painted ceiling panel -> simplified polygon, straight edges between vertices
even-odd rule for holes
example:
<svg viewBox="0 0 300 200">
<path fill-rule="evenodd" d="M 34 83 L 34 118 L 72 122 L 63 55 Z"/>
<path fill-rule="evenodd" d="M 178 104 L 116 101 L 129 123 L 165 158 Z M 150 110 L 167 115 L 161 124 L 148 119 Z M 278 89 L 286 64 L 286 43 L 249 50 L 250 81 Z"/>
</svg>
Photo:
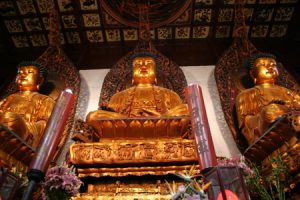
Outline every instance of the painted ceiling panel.
<svg viewBox="0 0 300 200">
<path fill-rule="evenodd" d="M 118 42 L 128 42 L 138 40 L 138 13 L 137 1 L 131 0 L 116 0 L 112 1 L 106 0 L 17 0 L 5 1 L 0 1 L 0 11 L 1 19 L 4 25 L 1 31 L 7 33 L 16 48 L 36 47 L 48 45 L 48 40 L 49 20 L 48 16 L 53 6 L 59 11 L 61 23 L 61 44 L 72 44 L 93 43 L 104 44 Z M 233 31 L 234 9 L 234 0 L 184 0 L 146 1 L 140 1 L 148 3 L 150 23 L 155 27 L 151 32 L 152 38 L 156 40 L 179 40 L 181 41 L 191 39 L 200 40 L 216 38 L 228 38 L 232 37 Z M 293 20 L 298 20 L 294 17 L 295 8 L 300 3 L 296 0 L 245 0 L 246 2 L 244 10 L 247 28 L 249 32 L 248 36 L 251 38 L 276 38 L 285 37 Z M 123 18 L 130 22 L 131 20 L 135 27 L 129 26 L 122 21 Z M 162 26 L 155 26 L 165 20 L 166 24 Z M 182 9 L 185 5 L 186 9 Z"/>
</svg>

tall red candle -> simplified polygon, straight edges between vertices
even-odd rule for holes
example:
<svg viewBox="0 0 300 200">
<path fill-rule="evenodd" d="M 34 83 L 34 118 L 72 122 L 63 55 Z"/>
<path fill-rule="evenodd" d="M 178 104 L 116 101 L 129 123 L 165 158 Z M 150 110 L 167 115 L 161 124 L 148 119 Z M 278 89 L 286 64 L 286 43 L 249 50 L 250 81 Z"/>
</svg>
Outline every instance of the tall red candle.
<svg viewBox="0 0 300 200">
<path fill-rule="evenodd" d="M 74 103 L 74 95 L 70 89 L 65 89 L 60 95 L 53 110 L 50 118 L 48 122 L 43 136 L 39 144 L 36 154 L 32 160 L 30 165 L 30 169 L 38 170 L 45 173 L 57 149 L 58 144 L 64 131 L 65 125 L 69 116 L 71 112 L 72 106 Z"/>
<path fill-rule="evenodd" d="M 185 89 L 185 96 L 188 103 L 188 107 L 190 112 L 191 118 L 192 130 L 194 134 L 195 141 L 201 170 L 208 168 L 213 167 L 217 165 L 217 161 L 210 130 L 206 112 L 202 91 L 200 86 L 196 84 L 189 84 Z"/>
</svg>

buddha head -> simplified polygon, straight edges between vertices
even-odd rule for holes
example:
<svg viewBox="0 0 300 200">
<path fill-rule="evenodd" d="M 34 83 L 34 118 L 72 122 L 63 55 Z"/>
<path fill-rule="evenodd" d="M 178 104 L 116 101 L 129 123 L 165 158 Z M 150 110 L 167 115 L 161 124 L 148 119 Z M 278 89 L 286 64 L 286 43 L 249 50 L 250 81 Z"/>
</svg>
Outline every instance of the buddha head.
<svg viewBox="0 0 300 200">
<path fill-rule="evenodd" d="M 43 83 L 45 79 L 46 73 L 45 75 L 46 72 L 45 68 L 38 63 L 34 62 L 23 62 L 18 65 L 18 71 L 16 79 L 16 83 L 19 91 L 38 91 Z"/>
<path fill-rule="evenodd" d="M 272 84 L 276 83 L 279 75 L 279 71 L 278 73 L 276 58 L 272 54 L 258 53 L 260 54 L 256 54 L 250 58 L 250 64 L 249 62 L 250 68 L 250 74 L 254 82 L 254 84 L 261 85 Z"/>
<path fill-rule="evenodd" d="M 132 63 L 133 67 L 133 72 L 132 83 L 135 85 L 140 85 L 142 84 L 147 85 L 151 85 L 156 84 L 156 63 L 154 57 L 148 56 L 138 56 L 134 58 L 133 59 Z"/>
</svg>

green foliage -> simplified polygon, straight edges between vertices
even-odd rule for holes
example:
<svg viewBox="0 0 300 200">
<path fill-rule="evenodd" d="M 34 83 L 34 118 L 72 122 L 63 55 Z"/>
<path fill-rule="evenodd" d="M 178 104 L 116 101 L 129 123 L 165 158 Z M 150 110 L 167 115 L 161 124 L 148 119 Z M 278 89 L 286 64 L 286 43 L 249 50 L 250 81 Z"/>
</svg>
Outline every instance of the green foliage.
<svg viewBox="0 0 300 200">
<path fill-rule="evenodd" d="M 246 178 L 246 182 L 250 191 L 250 193 L 259 195 L 262 200 L 273 200 L 277 199 L 281 200 L 285 200 L 286 198 L 284 189 L 288 184 L 287 176 L 288 174 L 288 170 L 286 165 L 283 161 L 281 157 L 273 157 L 271 163 L 272 169 L 270 174 L 266 176 L 262 176 L 259 169 L 256 165 L 252 164 L 252 168 L 254 172 L 255 173 L 247 177 Z"/>
</svg>

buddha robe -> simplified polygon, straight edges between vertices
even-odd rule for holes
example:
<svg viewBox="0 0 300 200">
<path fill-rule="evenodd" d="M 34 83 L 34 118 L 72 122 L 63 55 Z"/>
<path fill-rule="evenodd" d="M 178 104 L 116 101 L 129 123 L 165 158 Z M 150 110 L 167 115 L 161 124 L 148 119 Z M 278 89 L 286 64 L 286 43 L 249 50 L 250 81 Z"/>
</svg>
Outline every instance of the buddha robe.
<svg viewBox="0 0 300 200">
<path fill-rule="evenodd" d="M 5 125 L 34 147 L 37 147 L 40 139 L 44 131 L 48 120 L 51 114 L 53 108 L 56 102 L 50 97 L 34 92 L 29 93 L 23 92 L 18 92 L 9 96 L 3 100 L 0 110 L 0 123 Z"/>
<path fill-rule="evenodd" d="M 147 87 L 143 87 L 135 86 L 115 94 L 111 99 L 108 104 L 108 108 L 117 113 L 119 113 L 128 117 L 143 117 L 163 115 L 167 115 L 171 116 L 170 112 L 175 111 L 173 116 L 177 116 L 188 115 L 187 109 L 185 114 L 181 112 L 176 114 L 176 107 L 182 107 L 183 103 L 179 96 L 174 92 L 168 89 L 156 86 Z"/>
<path fill-rule="evenodd" d="M 236 101 L 236 108 L 238 120 L 239 127 L 247 140 L 249 144 L 253 144 L 258 137 L 263 134 L 268 129 L 270 124 L 274 122 L 277 118 L 286 113 L 295 110 L 299 110 L 300 106 L 300 96 L 294 92 L 290 90 L 280 86 L 276 85 L 270 85 L 266 86 L 258 85 L 254 87 L 243 91 L 237 96 Z"/>
</svg>

